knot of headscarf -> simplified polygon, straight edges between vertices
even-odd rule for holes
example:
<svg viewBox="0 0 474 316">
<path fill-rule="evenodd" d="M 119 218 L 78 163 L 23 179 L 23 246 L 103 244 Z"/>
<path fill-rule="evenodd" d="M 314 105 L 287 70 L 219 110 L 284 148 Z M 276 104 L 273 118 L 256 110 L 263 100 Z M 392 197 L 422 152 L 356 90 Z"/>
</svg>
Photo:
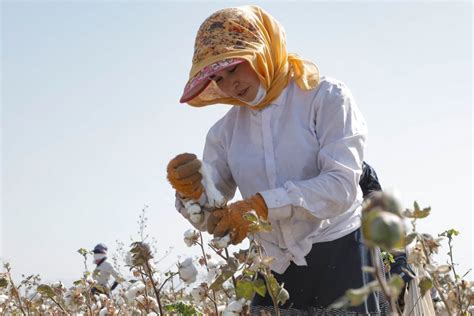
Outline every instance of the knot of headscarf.
<svg viewBox="0 0 474 316">
<path fill-rule="evenodd" d="M 217 11 L 205 20 L 201 25 L 196 36 L 192 66 L 188 82 L 192 80 L 203 68 L 219 61 L 230 58 L 241 58 L 247 60 L 256 73 L 267 92 L 266 97 L 254 108 L 261 109 L 268 105 L 279 96 L 282 91 L 288 84 L 292 78 L 302 90 L 311 90 L 319 85 L 319 70 L 313 62 L 301 58 L 297 55 L 287 53 L 285 32 L 280 23 L 270 15 L 258 6 L 243 6 L 234 8 L 228 8 Z M 243 102 L 230 97 L 220 90 L 215 82 L 211 81 L 202 92 L 187 103 L 199 107 L 219 103 L 237 105 L 247 105 Z"/>
</svg>

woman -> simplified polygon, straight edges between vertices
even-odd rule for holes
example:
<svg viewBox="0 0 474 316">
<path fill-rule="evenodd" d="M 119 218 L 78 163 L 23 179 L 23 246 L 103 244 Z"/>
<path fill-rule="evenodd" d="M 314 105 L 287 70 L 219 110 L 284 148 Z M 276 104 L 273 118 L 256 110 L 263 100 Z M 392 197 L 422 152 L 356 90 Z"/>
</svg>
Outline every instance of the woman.
<svg viewBox="0 0 474 316">
<path fill-rule="evenodd" d="M 315 312 L 323 310 L 348 289 L 360 287 L 368 281 L 361 268 L 369 263 L 366 249 L 362 242 L 360 230 L 360 216 L 362 192 L 358 185 L 361 176 L 366 135 L 366 124 L 348 88 L 341 81 L 321 76 L 315 63 L 287 53 L 284 30 L 278 21 L 256 5 L 219 10 L 204 21 L 197 33 L 190 77 L 180 101 L 198 107 L 219 103 L 234 105 L 229 112 L 209 130 L 202 160 L 212 167 L 212 176 L 216 186 L 229 201 L 238 187 L 244 200 L 228 205 L 225 209 L 207 213 L 199 228 L 219 236 L 229 233 L 233 244 L 239 244 L 247 235 L 249 225 L 241 216 L 252 209 L 272 224 L 273 231 L 256 235 L 269 255 L 276 258 L 270 267 L 279 283 L 283 282 L 291 297 L 283 308 Z M 189 198 L 206 206 L 206 197 L 199 172 L 200 163 L 194 154 L 182 154 L 171 160 L 168 166 L 168 179 L 177 192 L 177 208 L 186 217 L 183 205 Z M 380 313 L 378 297 L 372 294 L 365 303 L 350 311 Z M 274 305 L 269 298 L 257 295 L 251 304 L 256 308 Z"/>
</svg>

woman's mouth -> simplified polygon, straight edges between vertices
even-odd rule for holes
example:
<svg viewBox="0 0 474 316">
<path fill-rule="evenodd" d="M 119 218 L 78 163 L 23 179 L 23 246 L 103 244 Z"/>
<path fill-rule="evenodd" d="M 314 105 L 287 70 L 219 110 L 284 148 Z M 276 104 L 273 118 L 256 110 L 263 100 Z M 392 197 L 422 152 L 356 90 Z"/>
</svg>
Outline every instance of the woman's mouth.
<svg viewBox="0 0 474 316">
<path fill-rule="evenodd" d="M 239 92 L 237 95 L 239 98 L 244 98 L 246 96 L 249 89 L 249 87 L 247 87 L 247 88 Z"/>
</svg>

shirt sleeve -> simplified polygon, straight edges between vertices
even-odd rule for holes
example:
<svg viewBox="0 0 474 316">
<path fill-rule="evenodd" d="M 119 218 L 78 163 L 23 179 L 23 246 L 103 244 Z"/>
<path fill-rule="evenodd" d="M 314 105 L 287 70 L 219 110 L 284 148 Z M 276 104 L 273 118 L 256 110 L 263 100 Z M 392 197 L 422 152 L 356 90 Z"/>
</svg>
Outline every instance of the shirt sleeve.
<svg viewBox="0 0 474 316">
<path fill-rule="evenodd" d="M 223 194 L 227 201 L 231 200 L 235 194 L 237 186 L 233 178 L 231 171 L 227 162 L 227 154 L 225 146 L 225 131 L 229 128 L 225 126 L 226 118 L 225 116 L 224 118 L 217 122 L 209 131 L 206 138 L 206 142 L 203 154 L 203 161 L 209 165 L 212 173 L 212 179 L 217 189 Z"/>
<path fill-rule="evenodd" d="M 114 278 L 117 283 L 121 283 L 123 280 L 123 279 L 114 268 L 111 263 L 110 263 L 106 261 L 104 263 L 103 261 L 104 269 L 104 270 L 110 273 Z"/>
<path fill-rule="evenodd" d="M 287 181 L 283 187 L 259 192 L 263 197 L 269 209 L 269 219 L 279 220 L 290 217 L 297 207 L 301 207 L 307 210 L 318 219 L 327 219 L 337 216 L 350 208 L 356 199 L 358 190 L 359 179 L 362 172 L 362 166 L 367 129 L 365 121 L 356 104 L 352 95 L 346 86 L 341 83 L 335 83 L 321 88 L 312 103 L 314 115 L 312 123 L 318 141 L 320 145 L 320 150 L 316 160 L 321 173 L 316 177 L 301 181 Z"/>
</svg>

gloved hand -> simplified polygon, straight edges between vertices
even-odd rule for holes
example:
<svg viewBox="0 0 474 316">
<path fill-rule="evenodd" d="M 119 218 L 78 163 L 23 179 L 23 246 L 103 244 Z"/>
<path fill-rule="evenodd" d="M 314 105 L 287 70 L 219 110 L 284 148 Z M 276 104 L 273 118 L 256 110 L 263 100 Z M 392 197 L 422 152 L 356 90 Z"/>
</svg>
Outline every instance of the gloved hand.
<svg viewBox="0 0 474 316">
<path fill-rule="evenodd" d="M 263 198 L 259 193 L 244 200 L 233 203 L 224 208 L 213 211 L 210 215 L 207 222 L 207 231 L 217 237 L 221 237 L 230 232 L 231 243 L 235 245 L 241 242 L 247 235 L 250 223 L 242 217 L 244 214 L 252 210 L 256 212 L 258 216 L 266 220 L 268 216 L 268 209 Z"/>
<path fill-rule="evenodd" d="M 197 159 L 196 155 L 188 153 L 184 153 L 177 156 L 170 161 L 167 167 L 167 179 L 175 190 L 183 197 L 195 200 L 199 200 L 204 188 L 201 182 L 202 176 L 199 170 L 201 166 L 201 162 Z"/>
<path fill-rule="evenodd" d="M 114 281 L 114 282 L 110 289 L 110 293 L 111 292 L 120 284 L 116 281 Z"/>
</svg>

